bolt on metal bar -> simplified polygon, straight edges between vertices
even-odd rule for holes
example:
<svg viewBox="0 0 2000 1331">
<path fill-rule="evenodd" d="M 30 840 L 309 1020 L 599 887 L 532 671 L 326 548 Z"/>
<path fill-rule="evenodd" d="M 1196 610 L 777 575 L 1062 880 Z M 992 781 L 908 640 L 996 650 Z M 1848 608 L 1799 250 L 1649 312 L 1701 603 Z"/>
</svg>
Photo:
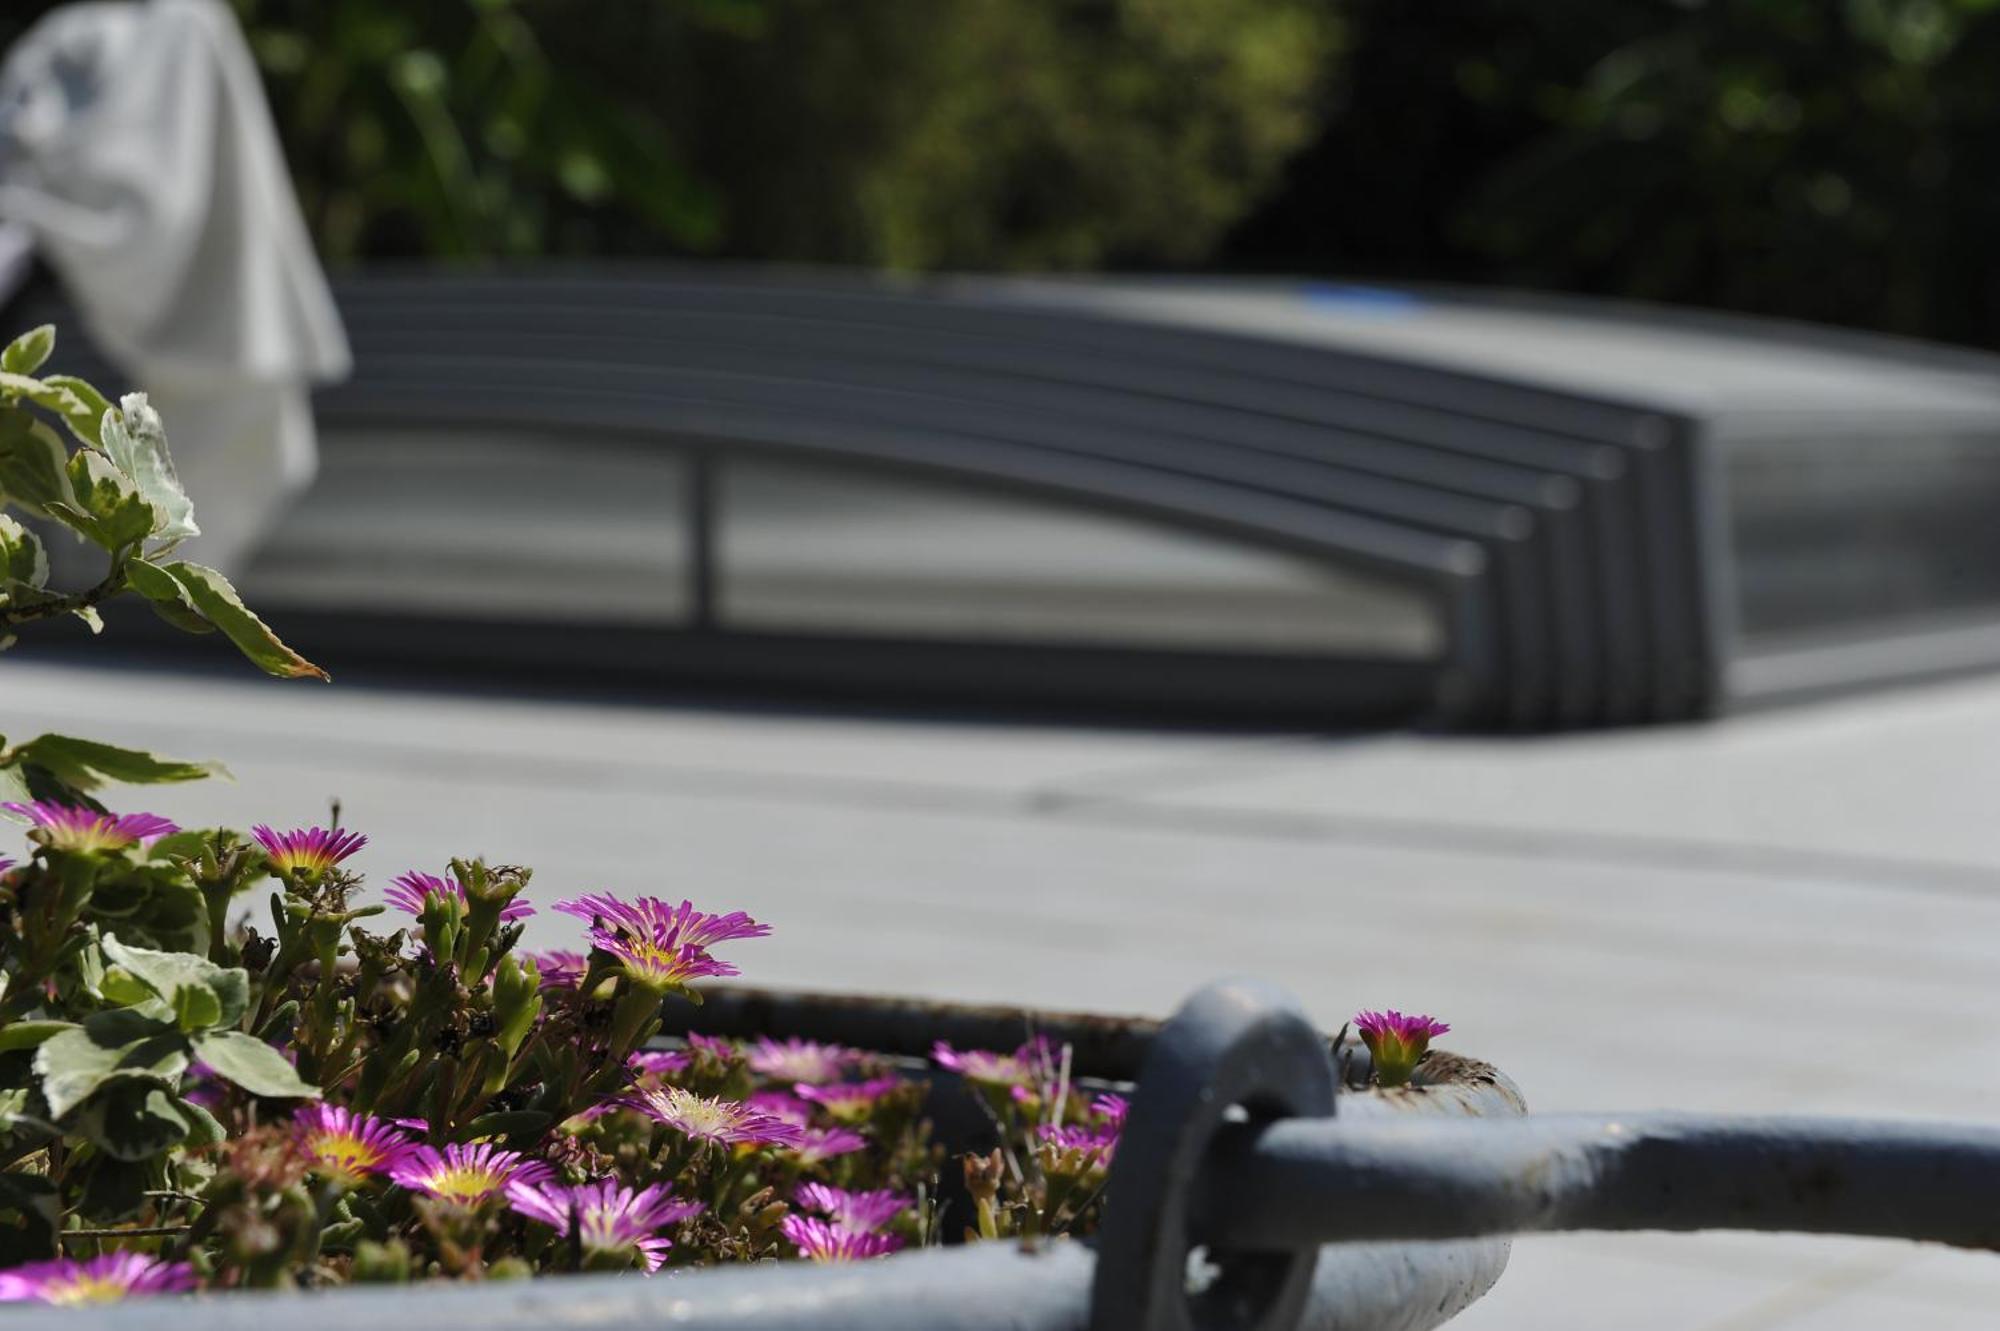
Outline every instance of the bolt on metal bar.
<svg viewBox="0 0 2000 1331">
<path fill-rule="evenodd" d="M 1622 1116 L 1551 1115 L 1509 1120 L 1402 1120 L 1288 1119 L 1262 1126 L 1233 1125 L 1217 1136 L 1191 1210 L 1200 1239 L 1245 1251 L 1280 1251 L 1348 1240 L 1417 1240 L 1576 1230 L 1754 1230 L 1892 1237 L 1983 1249 L 2000 1246 L 2000 1129 L 1982 1126 L 1785 1117 L 1725 1117 L 1662 1114 Z"/>
</svg>

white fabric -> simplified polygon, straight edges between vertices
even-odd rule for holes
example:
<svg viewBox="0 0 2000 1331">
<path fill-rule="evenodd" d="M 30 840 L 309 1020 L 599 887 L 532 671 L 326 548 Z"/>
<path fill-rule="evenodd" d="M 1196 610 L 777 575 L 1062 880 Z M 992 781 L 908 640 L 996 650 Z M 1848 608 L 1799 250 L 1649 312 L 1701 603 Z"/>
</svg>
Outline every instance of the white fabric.
<svg viewBox="0 0 2000 1331">
<path fill-rule="evenodd" d="M 186 548 L 194 556 L 226 568 L 238 560 L 315 469 L 315 449 L 308 386 L 344 376 L 351 366 L 346 337 L 302 220 L 252 56 L 224 0 L 151 0 L 147 3 L 81 3 L 52 12 L 20 39 L 0 68 L 0 219 L 25 227 L 69 291 L 95 342 L 150 394 L 165 420 L 180 473 L 195 501 L 203 535 Z"/>
</svg>

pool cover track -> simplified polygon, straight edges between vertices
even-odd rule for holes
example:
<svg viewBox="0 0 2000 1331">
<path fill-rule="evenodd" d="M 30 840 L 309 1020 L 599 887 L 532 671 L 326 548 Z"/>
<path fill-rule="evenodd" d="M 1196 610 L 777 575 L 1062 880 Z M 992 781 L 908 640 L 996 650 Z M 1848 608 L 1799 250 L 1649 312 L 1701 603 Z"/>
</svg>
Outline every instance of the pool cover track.
<svg viewBox="0 0 2000 1331">
<path fill-rule="evenodd" d="M 358 369 L 318 401 L 326 480 L 243 581 L 305 647 L 338 631 L 421 662 L 590 670 L 767 691 L 1538 731 L 1688 719 L 1763 700 L 2000 661 L 2000 538 L 1987 518 L 2000 496 L 2000 378 L 1981 356 L 1781 325 L 1500 298 L 1257 282 L 883 280 L 695 267 L 359 274 L 336 284 Z M 660 549 L 620 593 L 601 549 L 551 582 L 599 592 L 480 598 L 478 587 L 532 586 L 541 543 L 581 550 L 595 539 Z M 421 468 L 430 449 L 517 491 L 485 512 Z M 383 540 L 342 542 L 396 489 L 423 491 L 419 508 L 378 511 Z M 68 340 L 58 367 L 115 381 Z M 417 594 L 457 560 L 466 590 Z M 16 303 L 16 323 L 55 314 L 33 296 Z M 596 509 L 624 502 L 630 527 Z"/>
</svg>

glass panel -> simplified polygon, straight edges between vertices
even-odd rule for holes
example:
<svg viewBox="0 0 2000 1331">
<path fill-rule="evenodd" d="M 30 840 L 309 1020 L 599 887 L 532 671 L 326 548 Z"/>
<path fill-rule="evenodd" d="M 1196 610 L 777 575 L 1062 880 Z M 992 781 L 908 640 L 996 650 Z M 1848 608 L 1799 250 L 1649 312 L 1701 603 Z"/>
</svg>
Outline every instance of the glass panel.
<svg viewBox="0 0 2000 1331">
<path fill-rule="evenodd" d="M 1872 432 L 1866 435 L 1736 441 L 1728 445 L 1727 477 L 1741 628 L 1746 639 L 1853 626 L 1907 627 L 1932 617 L 2000 607 L 2000 436 L 1969 432 L 1889 436 Z"/>
<path fill-rule="evenodd" d="M 1156 646 L 1218 651 L 1335 654 L 1424 659 L 1441 655 L 1443 634 L 1437 610 L 1422 592 L 1387 580 L 1142 520 L 899 475 L 785 462 L 730 460 L 719 471 L 718 614 L 726 627 L 780 631 L 994 639 L 1100 646 Z"/>
<path fill-rule="evenodd" d="M 352 611 L 381 610 L 470 618 L 560 620 L 623 624 L 683 623 L 690 612 L 686 457 L 672 448 L 620 446 L 576 435 L 400 428 L 322 432 L 320 472 L 310 492 L 278 528 L 242 578 L 250 603 Z"/>
</svg>

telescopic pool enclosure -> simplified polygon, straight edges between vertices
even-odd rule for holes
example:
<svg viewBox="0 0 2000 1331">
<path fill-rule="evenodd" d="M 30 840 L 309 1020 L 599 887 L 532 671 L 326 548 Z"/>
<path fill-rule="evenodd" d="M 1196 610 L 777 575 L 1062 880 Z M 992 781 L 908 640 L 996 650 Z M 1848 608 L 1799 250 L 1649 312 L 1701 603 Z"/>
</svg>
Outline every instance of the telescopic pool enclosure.
<svg viewBox="0 0 2000 1331">
<path fill-rule="evenodd" d="M 322 478 L 239 581 L 309 652 L 316 641 L 454 667 L 589 671 L 783 692 L 1057 705 L 1315 721 L 1541 729 L 1692 719 L 1751 702 L 2000 663 L 2000 361 L 1888 340 L 1590 305 L 1277 283 L 845 279 L 818 274 L 692 269 L 362 273 L 336 284 L 358 371 L 319 399 Z M 57 349 L 57 368 L 115 379 L 74 339 Z M 15 323 L 61 315 L 43 295 L 15 301 Z"/>
</svg>

